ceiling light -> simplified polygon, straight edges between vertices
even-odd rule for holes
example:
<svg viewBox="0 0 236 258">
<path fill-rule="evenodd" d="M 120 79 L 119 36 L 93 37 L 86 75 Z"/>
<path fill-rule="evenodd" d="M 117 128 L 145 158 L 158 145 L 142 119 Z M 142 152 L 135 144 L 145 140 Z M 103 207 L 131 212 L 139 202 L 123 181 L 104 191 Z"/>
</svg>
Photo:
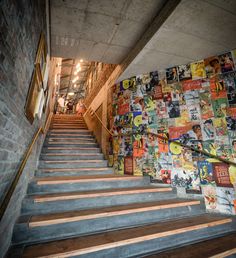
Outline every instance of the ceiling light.
<svg viewBox="0 0 236 258">
<path fill-rule="evenodd" d="M 79 62 L 76 66 L 77 70 L 80 66 L 80 63 Z"/>
<path fill-rule="evenodd" d="M 83 62 L 83 59 L 80 59 L 80 62 Z"/>
<path fill-rule="evenodd" d="M 74 87 L 75 89 L 77 85 L 75 83 Z"/>
<path fill-rule="evenodd" d="M 74 94 L 74 92 L 69 92 L 68 94 L 69 96 L 73 96 Z"/>
<path fill-rule="evenodd" d="M 74 75 L 77 75 L 78 71 L 76 71 L 75 70 Z"/>
</svg>

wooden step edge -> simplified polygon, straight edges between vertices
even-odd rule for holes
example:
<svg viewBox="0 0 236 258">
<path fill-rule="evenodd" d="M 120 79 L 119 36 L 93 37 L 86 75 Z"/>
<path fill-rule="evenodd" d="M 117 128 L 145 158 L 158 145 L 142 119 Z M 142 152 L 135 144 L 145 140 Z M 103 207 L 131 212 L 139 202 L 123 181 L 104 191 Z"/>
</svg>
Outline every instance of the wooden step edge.
<svg viewBox="0 0 236 258">
<path fill-rule="evenodd" d="M 61 138 L 55 137 L 49 137 L 48 139 L 49 141 L 62 140 L 66 140 L 64 139 L 69 140 L 76 140 L 91 141 L 95 141 L 95 139 L 91 138 L 83 138 L 75 137 L 77 138 L 71 137 L 59 137 Z"/>
<path fill-rule="evenodd" d="M 142 189 L 132 190 L 107 192 L 101 193 L 103 192 L 98 193 L 82 194 L 75 194 L 60 196 L 46 196 L 34 197 L 34 202 L 37 203 L 47 202 L 54 201 L 60 201 L 78 199 L 94 198 L 101 197 L 106 197 L 120 195 L 138 194 L 147 193 L 154 193 L 167 192 L 171 192 L 172 190 L 172 188 L 168 187 L 170 188 L 160 188 Z"/>
<path fill-rule="evenodd" d="M 75 146 L 75 148 L 71 147 L 42 147 L 49 150 L 95 150 L 100 149 L 99 147 L 95 147 L 85 148 L 80 147 L 76 148 Z"/>
<path fill-rule="evenodd" d="M 226 219 L 221 219 L 210 222 L 201 223 L 197 225 L 193 225 L 166 231 L 156 233 L 132 238 L 129 238 L 122 240 L 114 242 L 111 242 L 113 240 L 107 240 L 110 241 L 110 242 L 102 244 L 95 246 L 91 246 L 79 249 L 57 252 L 58 253 L 48 255 L 38 256 L 36 257 L 45 258 L 59 258 L 70 257 L 87 254 L 104 250 L 114 248 L 120 247 L 133 244 L 137 244 L 141 242 L 153 240 L 159 238 L 161 238 L 174 235 L 193 231 L 202 229 L 221 225 L 229 223 L 233 222 L 231 221 L 233 220 L 228 218 Z"/>
<path fill-rule="evenodd" d="M 71 172 L 69 171 L 73 172 L 88 171 L 93 170 L 97 171 L 108 170 L 112 170 L 112 168 L 106 167 L 98 167 L 100 168 L 94 167 L 86 167 L 82 168 L 41 168 L 40 171 L 48 173 L 53 172 Z"/>
<path fill-rule="evenodd" d="M 54 180 L 43 179 L 36 181 L 36 184 L 39 185 L 54 185 L 61 184 L 76 183 L 80 183 L 97 182 L 103 182 L 114 181 L 118 180 L 121 181 L 132 180 L 130 181 L 140 180 L 140 177 L 117 177 L 113 178 L 100 178 L 82 179 L 62 179 L 58 179 L 54 178 Z"/>
<path fill-rule="evenodd" d="M 91 160 L 86 159 L 82 160 L 43 160 L 39 161 L 47 164 L 56 164 L 71 163 L 85 163 L 83 162 L 90 163 L 99 163 L 106 162 L 106 160 Z"/>
<path fill-rule="evenodd" d="M 83 144 L 87 145 L 98 144 L 95 142 L 91 142 L 93 143 L 87 142 L 82 142 L 84 141 L 80 142 L 49 142 L 46 144 L 50 145 L 54 144 L 58 145 L 62 144 L 75 145 Z"/>
<path fill-rule="evenodd" d="M 102 218 L 115 216 L 126 215 L 134 213 L 138 213 L 150 211 L 155 211 L 165 209 L 176 208 L 185 206 L 189 206 L 200 205 L 201 202 L 197 200 L 193 201 L 187 201 L 179 203 L 173 203 L 156 205 L 147 207 L 139 208 L 128 209 L 116 211 L 104 212 L 94 214 L 90 214 L 74 216 L 66 217 L 62 218 L 58 218 L 34 221 L 34 215 L 31 219 L 29 223 L 29 227 L 32 228 L 36 227 L 53 225 L 57 224 L 61 224 L 71 222 L 75 222 L 92 219 Z"/>
<path fill-rule="evenodd" d="M 43 153 L 40 155 L 45 156 L 74 156 L 78 157 L 83 156 L 103 156 L 103 154 L 101 153 L 82 153 L 78 154 L 64 153 Z"/>
<path fill-rule="evenodd" d="M 212 256 L 207 257 L 209 258 L 222 258 L 226 257 L 225 258 L 231 255 L 235 255 L 236 253 L 236 247 L 234 248 L 233 248 L 229 250 L 222 252 Z"/>
</svg>

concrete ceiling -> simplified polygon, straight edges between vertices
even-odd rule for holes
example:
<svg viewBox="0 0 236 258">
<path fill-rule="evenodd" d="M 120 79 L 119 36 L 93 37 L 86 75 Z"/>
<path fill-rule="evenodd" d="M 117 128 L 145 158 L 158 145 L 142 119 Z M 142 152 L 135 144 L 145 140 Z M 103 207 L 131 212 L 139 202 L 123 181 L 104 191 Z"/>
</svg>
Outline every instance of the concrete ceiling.
<svg viewBox="0 0 236 258">
<path fill-rule="evenodd" d="M 148 27 L 152 26 L 153 20 L 158 14 L 167 0 L 51 0 L 51 44 L 52 56 L 67 58 L 82 58 L 89 61 L 97 61 L 107 63 L 120 64 L 124 59 L 134 48 L 137 42 L 142 36 Z M 176 65 L 184 64 L 229 50 L 236 48 L 236 0 L 182 0 L 171 14 L 165 21 L 160 28 L 153 33 L 139 53 L 134 55 L 132 61 L 118 80 L 118 81 L 132 76 L 151 71 L 164 69 Z"/>
<path fill-rule="evenodd" d="M 182 0 L 173 12 L 146 45 L 134 59 L 117 81 L 136 75 L 151 71 L 165 69 L 177 65 L 183 64 L 202 59 L 209 56 L 219 54 L 222 52 L 236 48 L 236 0 Z"/>
<path fill-rule="evenodd" d="M 97 61 L 105 63 L 118 64 L 122 61 L 129 52 L 133 46 L 141 36 L 165 2 L 165 0 L 50 0 L 51 9 L 51 44 L 52 56 L 67 58 L 82 58 L 89 61 Z"/>
</svg>

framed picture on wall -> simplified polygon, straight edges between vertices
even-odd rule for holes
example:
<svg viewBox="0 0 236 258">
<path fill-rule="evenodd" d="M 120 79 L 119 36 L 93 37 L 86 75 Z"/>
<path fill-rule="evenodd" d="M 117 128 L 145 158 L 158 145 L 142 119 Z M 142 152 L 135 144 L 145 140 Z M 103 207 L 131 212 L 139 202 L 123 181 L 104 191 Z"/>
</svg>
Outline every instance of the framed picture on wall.
<svg viewBox="0 0 236 258">
<path fill-rule="evenodd" d="M 39 74 L 38 73 L 36 69 L 34 69 L 31 80 L 27 95 L 25 106 L 24 108 L 25 114 L 27 118 L 30 122 L 32 124 L 34 120 L 35 116 L 35 114 L 37 113 L 37 109 L 36 111 L 38 104 L 37 106 L 38 97 L 42 88 L 42 84 L 41 75 Z"/>
<path fill-rule="evenodd" d="M 39 70 L 38 72 L 40 72 L 40 76 L 41 76 L 43 82 L 43 80 L 46 68 L 46 59 L 47 55 L 46 44 L 45 37 L 43 33 L 41 33 L 38 45 L 38 48 L 36 54 L 35 64 L 35 68 Z"/>
</svg>

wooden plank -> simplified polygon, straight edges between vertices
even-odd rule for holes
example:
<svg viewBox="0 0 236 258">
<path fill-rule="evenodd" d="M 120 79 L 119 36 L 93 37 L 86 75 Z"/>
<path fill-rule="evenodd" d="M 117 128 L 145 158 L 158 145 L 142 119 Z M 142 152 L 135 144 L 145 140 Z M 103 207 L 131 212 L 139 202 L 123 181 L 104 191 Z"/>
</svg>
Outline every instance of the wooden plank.
<svg viewBox="0 0 236 258">
<path fill-rule="evenodd" d="M 140 178 L 136 177 L 121 177 L 111 178 L 113 177 L 107 178 L 90 178 L 86 179 L 80 178 L 73 178 L 71 175 L 70 177 L 62 179 L 53 177 L 54 178 L 45 178 L 37 180 L 37 185 L 53 185 L 69 183 L 81 183 L 96 182 L 100 182 L 117 181 L 115 180 L 123 181 L 130 180 L 134 181 L 136 180 L 140 180 Z"/>
<path fill-rule="evenodd" d="M 236 233 L 230 233 L 230 234 L 201 242 L 189 245 L 163 252 L 155 254 L 145 256 L 145 258 L 180 258 L 178 257 L 185 258 L 201 258 L 205 257 L 212 258 L 221 258 L 234 254 L 236 254 Z"/>
<path fill-rule="evenodd" d="M 134 244 L 155 239 L 184 233 L 225 224 L 232 222 L 232 219 L 218 216 L 204 215 L 185 219 L 172 220 L 172 222 L 162 222 L 145 226 L 128 229 L 119 230 L 93 235 L 52 242 L 50 243 L 31 246 L 25 248 L 23 256 L 24 258 L 33 257 L 48 257 L 53 258 L 68 257 L 92 253 L 98 251 Z"/>
<path fill-rule="evenodd" d="M 184 201 L 180 200 L 166 200 L 161 202 L 154 202 L 133 204 L 118 206 L 109 207 L 107 208 L 93 209 L 63 213 L 49 215 L 45 215 L 33 216 L 30 220 L 29 227 L 35 227 L 51 225 L 59 224 L 63 223 L 80 221 L 85 220 L 101 218 L 122 215 L 126 215 L 134 213 L 138 213 L 143 212 L 174 208 L 188 206 L 200 205 L 200 201 L 194 200 L 188 200 Z"/>
<path fill-rule="evenodd" d="M 134 194 L 151 193 L 160 192 L 158 193 L 165 192 L 171 192 L 173 188 L 159 188 L 143 187 L 141 188 L 133 188 L 135 189 L 126 188 L 120 189 L 106 190 L 88 191 L 76 193 L 65 193 L 59 194 L 61 193 L 46 195 L 39 195 L 32 197 L 34 198 L 34 202 L 38 202 L 59 201 L 67 200 L 80 199 L 89 198 L 106 197 L 113 196 Z"/>
</svg>

